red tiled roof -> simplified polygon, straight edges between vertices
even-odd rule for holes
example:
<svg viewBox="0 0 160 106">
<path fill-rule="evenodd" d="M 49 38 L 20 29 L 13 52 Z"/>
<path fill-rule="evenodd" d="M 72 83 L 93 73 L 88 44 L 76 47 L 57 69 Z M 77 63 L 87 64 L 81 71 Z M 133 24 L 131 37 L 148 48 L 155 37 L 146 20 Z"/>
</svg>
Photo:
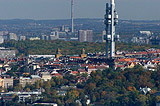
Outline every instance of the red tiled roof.
<svg viewBox="0 0 160 106">
<path fill-rule="evenodd" d="M 78 71 L 74 71 L 70 72 L 73 74 L 78 74 Z"/>
<path fill-rule="evenodd" d="M 143 54 L 147 55 L 149 53 L 145 52 L 139 52 L 136 54 Z"/>
<path fill-rule="evenodd" d="M 120 68 L 125 66 L 123 65 L 116 65 L 116 67 L 120 67 Z"/>
<path fill-rule="evenodd" d="M 135 65 L 137 64 L 134 62 L 127 62 L 127 65 L 129 65 L 133 63 Z"/>
<path fill-rule="evenodd" d="M 131 62 L 137 60 L 136 58 L 128 58 L 126 59 L 120 59 L 117 61 L 122 62 Z"/>
<path fill-rule="evenodd" d="M 62 75 L 58 73 L 54 73 L 56 74 L 53 74 L 53 76 L 62 76 Z"/>
<path fill-rule="evenodd" d="M 97 68 L 95 66 L 91 65 L 90 66 L 89 64 L 88 69 L 92 69 Z"/>
<path fill-rule="evenodd" d="M 88 72 L 84 69 L 78 69 L 79 72 Z"/>
<path fill-rule="evenodd" d="M 55 66 L 60 66 L 62 64 L 51 64 Z"/>
<path fill-rule="evenodd" d="M 81 67 L 85 67 L 89 65 L 86 64 L 81 64 Z"/>
<path fill-rule="evenodd" d="M 75 59 L 81 59 L 81 57 L 77 56 L 72 56 L 68 58 L 72 59 L 70 58 Z"/>
<path fill-rule="evenodd" d="M 15 60 L 11 60 L 11 62 L 17 62 Z"/>
</svg>

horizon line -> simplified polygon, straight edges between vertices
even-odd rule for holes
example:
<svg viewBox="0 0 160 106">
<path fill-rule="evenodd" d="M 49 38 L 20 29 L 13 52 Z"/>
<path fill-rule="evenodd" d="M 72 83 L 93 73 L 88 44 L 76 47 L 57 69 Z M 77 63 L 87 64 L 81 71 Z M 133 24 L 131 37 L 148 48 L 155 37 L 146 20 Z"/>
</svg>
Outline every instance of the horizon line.
<svg viewBox="0 0 160 106">
<path fill-rule="evenodd" d="M 56 21 L 65 20 L 71 20 L 69 18 L 67 19 L 31 19 L 27 18 L 29 19 L 19 18 L 14 18 L 12 19 L 0 19 L 0 21 L 14 20 L 28 20 L 41 21 L 55 21 L 58 20 Z M 143 19 L 145 20 L 141 19 L 120 19 L 118 20 L 125 21 L 160 21 L 160 18 L 159 20 L 157 19 Z M 74 20 L 84 19 L 97 20 L 105 20 L 102 18 L 74 18 Z"/>
</svg>

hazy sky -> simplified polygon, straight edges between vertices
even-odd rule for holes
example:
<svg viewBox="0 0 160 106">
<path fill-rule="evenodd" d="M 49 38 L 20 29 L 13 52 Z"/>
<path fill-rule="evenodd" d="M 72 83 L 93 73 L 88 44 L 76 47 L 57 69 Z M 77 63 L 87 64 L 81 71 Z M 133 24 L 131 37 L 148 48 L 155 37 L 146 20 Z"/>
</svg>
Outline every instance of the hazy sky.
<svg viewBox="0 0 160 106">
<path fill-rule="evenodd" d="M 69 19 L 70 17 L 70 1 L 72 0 L 0 0 L 0 19 Z M 132 19 L 141 20 L 143 19 L 148 20 L 146 19 L 153 20 L 160 20 L 160 0 L 116 0 L 116 6 L 120 19 Z M 108 0 L 75 0 L 74 3 L 75 12 L 74 15 L 77 18 L 103 18 L 105 13 L 105 3 L 110 1 Z"/>
</svg>

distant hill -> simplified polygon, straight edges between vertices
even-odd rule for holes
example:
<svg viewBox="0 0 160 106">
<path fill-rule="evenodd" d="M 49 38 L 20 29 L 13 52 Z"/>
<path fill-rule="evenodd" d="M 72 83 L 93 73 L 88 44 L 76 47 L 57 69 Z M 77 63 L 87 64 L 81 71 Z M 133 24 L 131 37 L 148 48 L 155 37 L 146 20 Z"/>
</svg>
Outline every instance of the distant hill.
<svg viewBox="0 0 160 106">
<path fill-rule="evenodd" d="M 23 19 L 14 19 L 12 20 L 0 20 L 0 30 L 5 30 L 12 31 L 12 26 L 18 26 L 16 27 L 20 29 L 18 30 L 22 30 L 21 27 L 25 27 L 22 29 L 25 30 L 26 26 L 28 29 L 28 26 L 32 28 L 33 27 L 39 27 L 35 25 L 41 25 L 42 28 L 45 28 L 56 27 L 64 25 L 69 26 L 71 25 L 70 19 L 66 19 L 52 20 L 41 20 Z M 119 20 L 119 25 L 117 27 L 117 32 L 120 33 L 124 32 L 129 33 L 135 33 L 140 30 L 147 30 L 155 32 L 159 32 L 160 24 L 160 20 Z M 89 19 L 85 18 L 83 19 L 75 19 L 75 27 L 77 30 L 82 29 L 91 29 L 95 31 L 93 32 L 101 32 L 105 29 L 104 20 L 105 19 Z M 9 25 L 11 26 L 2 27 L 2 25 Z M 10 27 L 10 29 L 6 28 L 9 27 Z"/>
</svg>

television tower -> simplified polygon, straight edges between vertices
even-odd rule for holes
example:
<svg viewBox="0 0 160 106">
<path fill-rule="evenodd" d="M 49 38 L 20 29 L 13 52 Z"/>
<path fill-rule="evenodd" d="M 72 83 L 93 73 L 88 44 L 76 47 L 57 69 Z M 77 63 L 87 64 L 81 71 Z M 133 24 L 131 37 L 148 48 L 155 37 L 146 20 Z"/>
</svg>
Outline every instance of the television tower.
<svg viewBox="0 0 160 106">
<path fill-rule="evenodd" d="M 74 0 L 71 0 L 71 28 L 72 26 L 71 31 L 73 34 L 74 32 Z"/>
<path fill-rule="evenodd" d="M 111 0 L 110 3 L 110 8 L 108 3 L 106 3 L 106 8 L 105 21 L 106 29 L 105 27 L 106 33 L 106 34 L 104 38 L 106 41 L 106 57 L 109 58 L 108 54 L 109 44 L 110 42 L 110 58 L 113 59 L 114 59 L 115 55 L 115 42 L 118 38 L 119 40 L 119 35 L 115 35 L 115 25 L 119 24 L 118 23 L 118 15 L 115 9 L 115 1 L 113 0 Z"/>
</svg>

